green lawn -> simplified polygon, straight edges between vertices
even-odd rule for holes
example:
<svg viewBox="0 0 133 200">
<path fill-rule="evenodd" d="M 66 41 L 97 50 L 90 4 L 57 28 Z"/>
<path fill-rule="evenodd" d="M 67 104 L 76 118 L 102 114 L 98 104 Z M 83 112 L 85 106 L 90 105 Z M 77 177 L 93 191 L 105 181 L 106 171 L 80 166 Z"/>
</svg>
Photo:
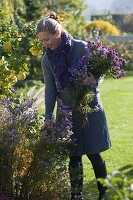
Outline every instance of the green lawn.
<svg viewBox="0 0 133 200">
<path fill-rule="evenodd" d="M 133 178 L 133 76 L 128 76 L 119 80 L 115 80 L 111 78 L 105 79 L 100 85 L 101 97 L 106 114 L 112 143 L 112 148 L 107 151 L 102 153 L 103 157 L 106 161 L 108 172 L 109 173 L 116 170 L 120 170 L 124 173 L 130 178 Z M 84 155 L 83 159 L 84 165 L 84 194 L 85 200 L 97 200 L 98 193 L 95 180 L 93 171 L 90 163 Z"/>
</svg>

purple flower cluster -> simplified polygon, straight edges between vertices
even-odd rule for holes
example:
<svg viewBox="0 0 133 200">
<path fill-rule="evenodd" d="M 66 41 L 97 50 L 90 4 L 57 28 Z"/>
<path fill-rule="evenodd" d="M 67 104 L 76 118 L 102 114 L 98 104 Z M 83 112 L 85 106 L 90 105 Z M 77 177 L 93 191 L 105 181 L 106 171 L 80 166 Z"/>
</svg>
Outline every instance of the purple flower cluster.
<svg viewBox="0 0 133 200">
<path fill-rule="evenodd" d="M 118 79 L 124 76 L 125 76 L 124 66 L 125 62 L 125 60 L 121 57 L 119 57 L 118 53 L 114 50 L 116 49 L 112 49 L 106 45 L 99 41 L 93 41 L 89 40 L 87 44 L 87 49 L 88 47 L 91 52 L 91 55 L 89 59 L 88 58 L 88 63 L 90 66 L 90 70 L 92 73 L 96 78 L 100 78 L 102 76 L 111 75 L 113 78 Z"/>
<path fill-rule="evenodd" d="M 58 109 L 56 119 L 52 117 L 53 118 L 47 118 L 43 127 L 42 128 L 42 136 L 47 140 L 45 141 L 52 143 L 50 142 L 58 141 L 62 142 L 64 141 L 71 142 L 71 135 L 73 134 L 72 129 L 72 113 L 68 106 L 64 105 L 62 101 L 60 100 L 58 100 Z"/>
<path fill-rule="evenodd" d="M 71 81 L 75 81 L 84 80 L 87 75 L 88 71 L 88 61 L 86 57 L 87 56 L 85 56 L 81 57 L 77 62 L 76 65 L 74 65 L 68 69 L 71 75 Z"/>
<path fill-rule="evenodd" d="M 0 139 L 0 143 L 3 142 L 1 143 L 5 145 L 9 148 L 10 147 L 11 148 L 15 146 L 25 138 L 26 138 L 28 134 L 31 138 L 34 133 L 38 123 L 37 118 L 37 113 L 35 109 L 33 107 L 33 100 L 27 100 L 23 102 L 25 103 L 21 103 L 19 98 L 13 99 L 8 98 L 2 99 L 0 100 L 0 104 L 3 110 L 1 114 L 0 121 L 0 133 L 1 131 Z"/>
<path fill-rule="evenodd" d="M 4 192 L 0 190 L 0 200 L 16 200 L 14 198 L 4 193 Z"/>
<path fill-rule="evenodd" d="M 96 29 L 94 32 L 94 39 L 92 40 L 88 40 L 85 49 L 85 55 L 80 58 L 69 70 L 70 73 L 72 77 L 71 80 L 74 81 L 83 81 L 90 71 L 96 79 L 101 77 L 109 75 L 116 79 L 118 79 L 124 76 L 125 76 L 124 66 L 125 64 L 125 60 L 121 57 L 118 54 L 115 49 L 113 49 L 106 45 L 102 42 L 99 39 L 99 29 Z"/>
</svg>

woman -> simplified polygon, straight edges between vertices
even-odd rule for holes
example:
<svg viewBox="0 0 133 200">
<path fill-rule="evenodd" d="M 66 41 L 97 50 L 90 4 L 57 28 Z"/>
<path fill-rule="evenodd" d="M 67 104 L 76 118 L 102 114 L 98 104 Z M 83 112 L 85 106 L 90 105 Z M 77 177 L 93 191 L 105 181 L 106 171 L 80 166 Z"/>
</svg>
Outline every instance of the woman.
<svg viewBox="0 0 133 200">
<path fill-rule="evenodd" d="M 74 95 L 73 87 L 70 83 L 69 67 L 75 64 L 82 56 L 86 54 L 86 48 L 87 43 L 83 41 L 74 39 L 66 30 L 64 30 L 57 18 L 56 13 L 52 12 L 47 15 L 47 16 L 40 20 L 38 24 L 36 29 L 38 38 L 46 48 L 46 52 L 42 59 L 42 67 L 44 76 L 45 86 L 45 95 L 46 117 L 52 116 L 55 105 L 56 100 L 58 97 L 63 100 L 64 104 L 71 106 L 73 102 L 75 96 Z M 98 82 L 90 72 L 84 81 L 84 82 L 89 88 L 93 90 L 94 94 L 94 98 L 90 105 L 93 109 L 96 105 L 98 108 L 98 110 L 88 114 L 88 123 L 83 128 L 82 123 L 82 119 L 81 115 L 77 111 L 73 111 L 73 128 L 74 136 L 77 140 L 77 146 L 75 151 L 70 159 L 69 166 L 69 170 L 71 186 L 71 200 L 75 200 L 78 199 L 83 200 L 82 192 L 83 184 L 83 174 L 82 155 L 86 154 L 88 158 L 91 162 L 96 178 L 103 178 L 107 175 L 105 162 L 104 161 L 100 154 L 100 152 L 104 151 L 110 148 L 111 144 L 108 131 L 105 114 L 99 97 Z M 97 181 L 98 191 L 99 189 L 99 195 L 98 199 L 101 200 L 103 197 L 106 189 L 101 183 Z M 70 85 L 70 87 L 66 86 Z"/>
</svg>

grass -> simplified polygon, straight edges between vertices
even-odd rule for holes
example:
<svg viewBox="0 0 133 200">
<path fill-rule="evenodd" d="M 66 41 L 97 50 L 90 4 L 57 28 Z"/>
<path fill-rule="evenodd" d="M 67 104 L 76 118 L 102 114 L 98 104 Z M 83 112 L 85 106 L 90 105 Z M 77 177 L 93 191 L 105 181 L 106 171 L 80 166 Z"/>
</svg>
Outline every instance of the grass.
<svg viewBox="0 0 133 200">
<path fill-rule="evenodd" d="M 107 166 L 108 173 L 111 173 L 112 171 L 119 170 L 123 172 L 129 178 L 133 178 L 133 76 L 128 76 L 120 80 L 114 80 L 110 78 L 106 79 L 101 83 L 100 87 L 101 97 L 106 114 L 107 119 L 112 143 L 112 148 L 109 150 L 102 153 L 102 155 L 106 162 Z M 84 194 L 85 200 L 96 200 L 98 193 L 95 180 L 93 171 L 91 165 L 86 156 L 83 156 L 84 170 Z"/>
</svg>

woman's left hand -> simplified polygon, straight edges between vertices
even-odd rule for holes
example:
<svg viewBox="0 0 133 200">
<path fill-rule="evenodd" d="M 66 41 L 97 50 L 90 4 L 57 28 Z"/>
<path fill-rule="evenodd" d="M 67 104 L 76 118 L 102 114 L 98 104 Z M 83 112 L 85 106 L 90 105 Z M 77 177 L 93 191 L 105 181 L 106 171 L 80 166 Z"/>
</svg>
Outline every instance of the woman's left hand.
<svg viewBox="0 0 133 200">
<path fill-rule="evenodd" d="M 96 80 L 92 74 L 90 73 L 89 72 L 89 76 L 86 77 L 84 81 L 85 85 L 89 85 L 87 86 L 91 85 L 95 85 L 96 84 Z"/>
</svg>

